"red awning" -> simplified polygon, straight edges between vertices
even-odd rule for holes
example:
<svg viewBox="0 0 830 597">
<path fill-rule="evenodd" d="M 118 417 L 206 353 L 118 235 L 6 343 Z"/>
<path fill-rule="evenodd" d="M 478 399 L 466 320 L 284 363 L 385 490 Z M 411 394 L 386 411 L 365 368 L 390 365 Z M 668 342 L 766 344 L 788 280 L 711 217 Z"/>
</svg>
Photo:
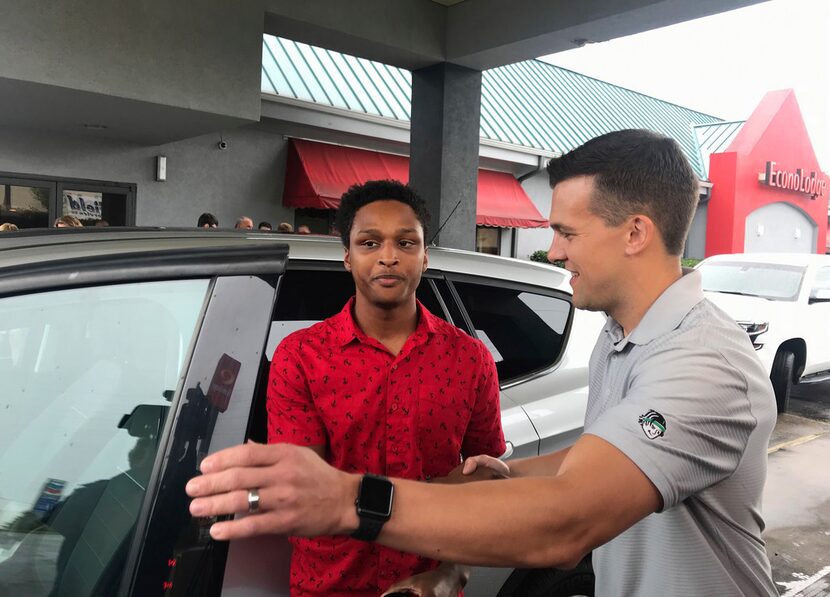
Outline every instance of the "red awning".
<svg viewBox="0 0 830 597">
<path fill-rule="evenodd" d="M 289 144 L 283 203 L 287 207 L 301 208 L 336 209 L 342 195 L 350 186 L 370 180 L 389 179 L 409 181 L 409 158 L 402 156 L 292 138 Z M 548 227 L 548 221 L 539 212 L 516 179 L 507 173 L 478 169 L 477 224 L 486 226 L 531 228 Z"/>
<path fill-rule="evenodd" d="M 478 169 L 477 213 L 476 222 L 479 225 L 499 227 L 541 228 L 550 226 L 547 218 L 542 216 L 515 177 L 507 173 Z"/>
</svg>

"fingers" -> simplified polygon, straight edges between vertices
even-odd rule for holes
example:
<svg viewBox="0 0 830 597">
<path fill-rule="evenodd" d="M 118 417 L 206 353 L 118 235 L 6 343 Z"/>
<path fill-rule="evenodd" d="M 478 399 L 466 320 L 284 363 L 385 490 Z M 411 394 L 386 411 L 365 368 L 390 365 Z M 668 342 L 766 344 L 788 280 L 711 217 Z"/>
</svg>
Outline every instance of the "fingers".
<svg viewBox="0 0 830 597">
<path fill-rule="evenodd" d="M 263 467 L 256 468 L 234 468 L 211 474 L 206 474 L 190 480 L 186 486 L 186 493 L 192 497 L 199 497 L 230 492 L 241 489 L 260 488 L 270 483 L 267 469 Z"/>
<path fill-rule="evenodd" d="M 504 462 L 498 459 L 485 455 L 479 455 L 465 459 L 462 471 L 463 475 L 470 475 L 480 468 L 486 468 L 501 476 L 506 477 L 510 476 L 510 470 L 508 465 Z"/>
<path fill-rule="evenodd" d="M 211 517 L 246 512 L 248 509 L 248 490 L 240 490 L 213 496 L 194 499 L 190 505 L 190 512 L 193 516 L 204 517 Z M 260 508 L 264 508 L 262 501 L 264 497 L 260 491 Z"/>
<path fill-rule="evenodd" d="M 309 536 L 350 531 L 357 527 L 354 506 L 354 497 L 358 491 L 359 477 L 340 472 L 330 466 L 311 449 L 285 444 L 264 445 L 249 444 L 220 451 L 205 459 L 202 466 L 203 474 L 190 480 L 186 487 L 187 494 L 194 498 L 190 505 L 191 515 L 202 517 L 211 517 L 248 512 L 249 489 L 257 488 L 259 495 L 259 507 L 257 512 L 236 520 L 216 523 L 211 528 L 212 537 L 224 539 L 245 537 L 267 533 L 286 533 Z M 331 491 L 333 486 L 341 487 L 340 493 Z"/>
<path fill-rule="evenodd" d="M 380 597 L 389 597 L 403 595 L 414 597 L 422 597 L 422 593 L 406 581 L 401 581 L 389 587 Z"/>
<path fill-rule="evenodd" d="M 250 442 L 249 443 L 228 448 L 220 451 L 205 458 L 200 465 L 200 470 L 204 473 L 213 473 L 234 467 L 244 467 L 265 466 L 277 463 L 285 452 L 293 447 L 286 444 L 271 444 L 267 445 Z"/>
<path fill-rule="evenodd" d="M 508 464 L 496 458 L 492 458 L 488 463 L 488 467 L 496 473 L 502 476 L 506 477 L 510 477 L 510 469 Z"/>
<path fill-rule="evenodd" d="M 476 457 L 472 457 L 465 460 L 463 466 L 462 472 L 465 476 L 471 474 L 476 471 L 478 467 L 478 463 Z"/>
<path fill-rule="evenodd" d="M 281 516 L 279 512 L 270 512 L 263 514 L 250 515 L 233 520 L 214 523 L 210 529 L 211 537 L 216 540 L 226 541 L 268 534 L 291 534 L 291 529 L 285 517 Z"/>
</svg>

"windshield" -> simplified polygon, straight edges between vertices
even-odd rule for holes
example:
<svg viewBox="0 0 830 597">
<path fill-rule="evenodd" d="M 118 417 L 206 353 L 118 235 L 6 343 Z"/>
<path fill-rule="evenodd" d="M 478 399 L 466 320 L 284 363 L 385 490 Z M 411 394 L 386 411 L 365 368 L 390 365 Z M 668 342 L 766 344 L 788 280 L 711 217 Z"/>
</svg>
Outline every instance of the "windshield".
<svg viewBox="0 0 830 597">
<path fill-rule="evenodd" d="M 805 267 L 777 264 L 729 262 L 712 262 L 701 264 L 698 268 L 702 276 L 703 291 L 727 293 L 761 297 L 772 300 L 795 300 L 799 291 L 804 273 Z"/>
</svg>

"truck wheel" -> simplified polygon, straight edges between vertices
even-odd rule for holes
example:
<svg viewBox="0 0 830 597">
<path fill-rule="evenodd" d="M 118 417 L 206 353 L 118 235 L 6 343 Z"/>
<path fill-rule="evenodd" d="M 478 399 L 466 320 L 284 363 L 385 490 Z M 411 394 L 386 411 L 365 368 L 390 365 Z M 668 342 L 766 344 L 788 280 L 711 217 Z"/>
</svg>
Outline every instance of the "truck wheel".
<svg viewBox="0 0 830 597">
<path fill-rule="evenodd" d="M 572 570 L 557 570 L 553 569 L 539 570 L 530 574 L 514 594 L 523 597 L 594 597 L 594 574 L 589 557 Z"/>
<path fill-rule="evenodd" d="M 777 352 L 772 365 L 770 377 L 774 391 L 778 412 L 783 413 L 787 411 L 792 384 L 795 359 L 794 353 L 786 349 L 782 349 Z"/>
</svg>

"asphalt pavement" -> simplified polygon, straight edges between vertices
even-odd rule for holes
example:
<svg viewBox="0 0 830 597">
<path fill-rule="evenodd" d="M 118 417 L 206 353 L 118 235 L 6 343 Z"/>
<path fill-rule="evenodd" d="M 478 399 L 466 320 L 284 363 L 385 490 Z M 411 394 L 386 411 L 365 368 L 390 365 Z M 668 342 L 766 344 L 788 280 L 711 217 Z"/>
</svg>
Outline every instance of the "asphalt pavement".
<svg viewBox="0 0 830 597">
<path fill-rule="evenodd" d="M 773 570 L 773 576 L 782 597 L 830 597 L 830 382 L 794 386 L 788 413 L 780 415 L 771 440 L 767 482 L 764 497 L 763 510 L 767 527 L 764 536 Z"/>
</svg>

